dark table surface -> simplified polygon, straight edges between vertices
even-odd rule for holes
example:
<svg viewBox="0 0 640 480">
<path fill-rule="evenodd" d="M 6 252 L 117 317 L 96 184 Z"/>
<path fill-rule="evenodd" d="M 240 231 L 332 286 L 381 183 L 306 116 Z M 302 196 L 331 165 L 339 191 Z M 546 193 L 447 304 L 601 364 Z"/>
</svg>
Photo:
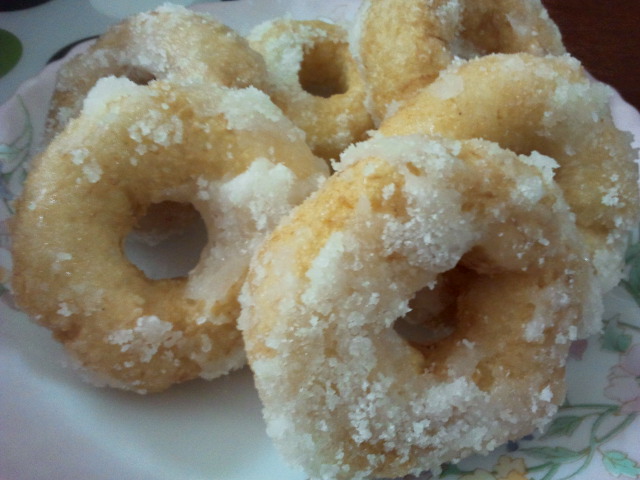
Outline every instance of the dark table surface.
<svg viewBox="0 0 640 480">
<path fill-rule="evenodd" d="M 616 88 L 625 100 L 640 110 L 640 0 L 542 0 L 552 18 L 558 25 L 562 33 L 564 42 L 569 52 L 580 60 L 594 77 Z"/>
</svg>

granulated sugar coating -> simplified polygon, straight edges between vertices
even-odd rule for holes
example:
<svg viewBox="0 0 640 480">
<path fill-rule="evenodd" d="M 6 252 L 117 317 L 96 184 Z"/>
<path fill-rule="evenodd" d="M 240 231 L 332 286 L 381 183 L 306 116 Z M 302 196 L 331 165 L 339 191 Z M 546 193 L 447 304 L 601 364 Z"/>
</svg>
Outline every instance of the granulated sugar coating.
<svg viewBox="0 0 640 480">
<path fill-rule="evenodd" d="M 269 434 L 290 464 L 301 466 L 312 479 L 359 479 L 371 477 L 397 477 L 440 468 L 442 462 L 455 461 L 475 452 L 488 452 L 509 439 L 516 439 L 546 425 L 564 399 L 564 364 L 571 339 L 594 332 L 600 325 L 601 306 L 598 286 L 586 261 L 571 214 L 549 172 L 554 160 L 538 155 L 522 158 L 487 141 L 445 141 L 419 135 L 368 140 L 345 151 L 335 175 L 281 223 L 258 251 L 242 294 L 240 325 L 264 409 Z M 399 336 L 393 326 L 412 309 L 414 295 L 427 295 L 439 290 L 443 304 L 423 322 L 448 325 L 451 334 L 426 345 Z"/>
<path fill-rule="evenodd" d="M 337 159 L 342 151 L 352 143 L 364 139 L 366 132 L 373 127 L 371 118 L 364 105 L 365 87 L 355 62 L 350 53 L 347 38 L 347 32 L 342 26 L 318 20 L 301 21 L 288 18 L 280 18 L 256 26 L 248 37 L 250 45 L 264 56 L 269 76 L 269 93 L 274 101 L 292 121 L 306 133 L 308 143 L 315 154 L 326 159 Z"/>
<path fill-rule="evenodd" d="M 53 332 L 94 382 L 143 393 L 162 390 L 176 383 L 199 377 L 211 379 L 244 365 L 245 357 L 241 336 L 235 324 L 240 309 L 237 298 L 252 252 L 283 215 L 313 191 L 329 172 L 325 161 L 314 156 L 304 142 L 304 134 L 285 118 L 265 94 L 252 87 L 236 90 L 209 84 L 179 85 L 159 80 L 142 87 L 124 78 L 102 78 L 87 97 L 85 110 L 55 139 L 36 162 L 25 184 L 13 225 L 14 292 L 20 306 Z M 123 239 L 150 206 L 169 201 L 192 204 L 203 218 L 209 238 L 198 263 L 185 278 L 150 280 L 128 260 L 122 250 Z"/>
<path fill-rule="evenodd" d="M 578 61 L 567 55 L 557 29 L 539 0 L 363 0 L 354 18 L 351 2 L 323 9 L 339 15 L 346 6 L 353 24 L 309 17 L 293 4 L 291 14 L 255 26 L 246 39 L 211 17 L 168 4 L 115 25 L 84 52 L 61 67 L 49 112 L 45 151 L 33 161 L 12 221 L 13 287 L 17 304 L 65 345 L 81 375 L 94 383 L 143 393 L 159 391 L 194 378 L 214 379 L 249 361 L 264 408 L 267 431 L 285 459 L 311 479 L 397 478 L 431 471 L 435 479 L 442 464 L 489 451 L 547 426 L 565 397 L 565 364 L 571 343 L 601 329 L 602 295 L 620 281 L 627 236 L 640 219 L 637 164 L 630 136 L 616 129 L 608 107 L 610 89 L 588 78 Z M 151 243 L 200 219 L 208 235 L 196 266 L 185 277 L 151 279 L 135 266 L 122 249 L 131 232 Z"/>
<path fill-rule="evenodd" d="M 176 5 L 167 4 L 152 11 L 138 14 L 112 27 L 87 51 L 70 60 L 61 68 L 49 111 L 46 136 L 49 141 L 64 128 L 70 118 L 77 116 L 81 109 L 83 100 L 98 79 L 112 75 L 126 77 L 139 84 L 145 84 L 154 79 L 159 79 L 180 82 L 210 82 L 230 87 L 265 87 L 266 70 L 264 61 L 260 55 L 249 48 L 246 40 L 237 33 L 209 15 L 198 13 Z"/>
<path fill-rule="evenodd" d="M 559 30 L 550 18 L 540 0 L 364 0 L 361 4 L 351 35 L 350 47 L 364 75 L 368 96 L 367 105 L 377 124 L 394 109 L 396 104 L 410 98 L 416 91 L 434 81 L 440 72 L 457 58 L 469 59 L 493 53 L 511 53 L 524 52 L 536 55 L 552 54 L 557 55 L 565 53 Z"/>
<path fill-rule="evenodd" d="M 499 55 L 486 56 L 451 66 L 434 82 L 419 93 L 380 126 L 380 134 L 390 135 L 419 133 L 437 134 L 456 139 L 481 138 L 493 141 L 519 154 L 538 152 L 553 158 L 558 163 L 555 179 L 575 216 L 580 234 L 598 274 L 604 292 L 609 291 L 619 283 L 623 273 L 623 262 L 630 231 L 636 227 L 639 217 L 638 169 L 636 163 L 637 153 L 631 146 L 631 134 L 618 130 L 613 121 L 609 107 L 610 88 L 589 79 L 578 61 L 568 56 L 538 57 L 527 54 Z M 450 95 L 443 96 L 442 91 L 450 91 L 460 83 Z"/>
</svg>

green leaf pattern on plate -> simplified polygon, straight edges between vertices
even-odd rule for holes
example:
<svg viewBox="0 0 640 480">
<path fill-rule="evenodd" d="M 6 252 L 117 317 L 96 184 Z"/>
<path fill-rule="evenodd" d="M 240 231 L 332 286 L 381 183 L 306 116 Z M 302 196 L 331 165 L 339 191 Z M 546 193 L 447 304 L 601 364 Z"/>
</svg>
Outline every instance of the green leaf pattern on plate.
<svg viewBox="0 0 640 480">
<path fill-rule="evenodd" d="M 19 134 L 7 143 L 0 143 L 0 253 L 5 257 L 9 256 L 10 243 L 10 235 L 8 225 L 8 220 L 14 212 L 12 202 L 21 191 L 23 182 L 27 174 L 27 167 L 32 151 L 34 136 L 34 132 L 29 112 L 22 98 L 18 96 L 16 99 L 23 114 L 23 125 Z M 0 300 L 13 309 L 13 304 L 9 284 L 10 271 L 2 264 L 0 268 Z"/>
<path fill-rule="evenodd" d="M 633 341 L 632 336 L 624 331 L 619 325 L 619 315 L 617 315 L 605 322 L 605 328 L 601 336 L 601 348 L 604 350 L 621 353 L 627 351 Z"/>
<path fill-rule="evenodd" d="M 16 138 L 9 142 L 0 144 L 0 199 L 7 210 L 9 214 L 13 214 L 12 201 L 20 192 L 27 173 L 27 166 L 33 144 L 33 126 L 27 109 L 22 98 L 18 97 L 19 104 L 24 114 L 23 126 L 21 131 Z"/>
<path fill-rule="evenodd" d="M 560 416 L 554 419 L 543 436 L 542 438 L 546 438 L 558 436 L 571 436 L 582 423 L 584 416 L 570 415 L 566 415 L 564 416 Z"/>
<path fill-rule="evenodd" d="M 608 471 L 617 477 L 622 476 L 633 478 L 638 478 L 640 475 L 640 466 L 637 462 L 632 460 L 623 452 L 614 450 L 610 451 L 604 452 L 603 457 L 603 464 Z"/>
<path fill-rule="evenodd" d="M 567 403 L 560 408 L 559 412 L 543 434 L 528 442 L 521 441 L 516 451 L 510 452 L 503 449 L 493 455 L 493 468 L 463 468 L 462 464 L 445 466 L 440 478 L 453 478 L 465 480 L 565 480 L 590 478 L 607 479 L 640 479 L 640 439 L 637 435 L 627 444 L 609 447 L 633 425 L 631 432 L 638 428 L 637 422 L 640 411 L 640 317 L 626 322 L 619 313 L 604 321 L 603 333 L 594 341 L 590 341 L 590 348 L 599 349 L 601 355 L 617 355 L 619 362 L 612 361 L 603 392 L 605 397 L 615 402 L 572 404 Z M 640 241 L 633 239 L 626 255 L 628 277 L 622 284 L 635 303 L 640 306 Z M 524 467 L 505 471 L 504 464 L 519 462 Z M 595 473 L 604 471 L 610 475 L 592 477 L 591 468 Z"/>
</svg>

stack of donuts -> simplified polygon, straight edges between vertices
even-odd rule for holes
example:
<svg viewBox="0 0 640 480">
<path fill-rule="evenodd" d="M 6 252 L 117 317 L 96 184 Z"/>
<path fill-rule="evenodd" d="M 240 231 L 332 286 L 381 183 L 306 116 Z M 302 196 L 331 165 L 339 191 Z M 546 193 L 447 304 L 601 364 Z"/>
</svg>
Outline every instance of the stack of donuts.
<svg viewBox="0 0 640 480">
<path fill-rule="evenodd" d="M 156 392 L 197 377 L 213 379 L 248 363 L 254 374 L 269 434 L 287 460 L 318 480 L 399 477 L 431 470 L 474 453 L 484 453 L 547 425 L 565 396 L 564 368 L 571 342 L 600 330 L 603 295 L 620 282 L 628 234 L 639 221 L 638 173 L 630 135 L 617 129 L 608 110 L 609 88 L 591 79 L 564 48 L 559 31 L 538 0 L 363 0 L 352 24 L 279 18 L 255 27 L 246 38 L 207 15 L 170 5 L 126 19 L 61 68 L 50 109 L 45 150 L 34 160 L 13 220 L 13 288 L 18 304 L 63 343 L 81 372 L 95 383 L 143 393 Z M 206 225 L 208 240 L 197 265 L 185 277 L 151 280 L 125 256 L 122 241 L 150 214 L 162 216 L 162 208 L 176 208 L 172 216 L 186 216 L 195 208 Z"/>
</svg>

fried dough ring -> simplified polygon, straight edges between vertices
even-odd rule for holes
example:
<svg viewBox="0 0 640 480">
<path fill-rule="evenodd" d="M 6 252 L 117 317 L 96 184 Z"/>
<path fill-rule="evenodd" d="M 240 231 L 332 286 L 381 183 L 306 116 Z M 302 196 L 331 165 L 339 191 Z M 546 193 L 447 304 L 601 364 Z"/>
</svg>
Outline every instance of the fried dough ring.
<svg viewBox="0 0 640 480">
<path fill-rule="evenodd" d="M 535 151 L 554 158 L 559 164 L 555 177 L 575 215 L 578 226 L 605 291 L 616 286 L 622 276 L 624 255 L 630 230 L 637 226 L 639 207 L 637 153 L 631 146 L 632 136 L 616 128 L 609 109 L 610 88 L 588 79 L 578 61 L 569 57 L 538 57 L 526 54 L 484 56 L 455 66 L 443 72 L 439 79 L 407 102 L 403 108 L 381 125 L 380 130 L 385 135 L 420 133 L 438 134 L 457 139 L 484 138 L 522 155 Z"/>
<path fill-rule="evenodd" d="M 289 462 L 303 466 L 311 478 L 355 479 L 402 476 L 440 467 L 441 462 L 454 461 L 474 452 L 486 452 L 545 425 L 563 401 L 565 360 L 571 339 L 598 329 L 601 312 L 600 296 L 569 211 L 552 179 L 551 159 L 538 155 L 520 157 L 489 142 L 479 140 L 438 142 L 428 137 L 414 136 L 372 139 L 346 150 L 337 173 L 276 228 L 254 257 L 241 299 L 243 308 L 239 323 L 263 404 L 268 432 Z M 413 345 L 393 331 L 394 321 L 407 313 L 409 299 L 422 288 L 436 289 L 443 285 L 454 294 L 440 315 L 452 328 L 452 334 L 428 346 Z"/>
<path fill-rule="evenodd" d="M 411 96 L 416 90 L 431 83 L 442 69 L 448 66 L 455 57 L 468 58 L 494 53 L 508 53 L 525 52 L 537 55 L 565 53 L 559 30 L 539 0 L 364 0 L 359 10 L 351 41 L 352 51 L 362 69 L 368 88 L 368 106 L 377 123 L 383 119 L 396 104 Z"/>
<path fill-rule="evenodd" d="M 263 55 L 270 75 L 270 90 L 272 99 L 296 125 L 306 132 L 308 143 L 315 154 L 326 159 L 337 159 L 342 151 L 352 143 L 363 139 L 367 131 L 373 127 L 372 120 L 364 105 L 365 87 L 357 66 L 350 54 L 346 30 L 341 26 L 317 20 L 276 19 L 257 26 L 253 29 L 248 38 L 251 46 Z"/>
<path fill-rule="evenodd" d="M 212 379 L 244 364 L 245 357 L 236 318 L 240 311 L 236 296 L 243 281 L 252 250 L 286 211 L 310 193 L 328 170 L 325 162 L 310 153 L 302 132 L 291 124 L 263 93 L 253 88 L 234 90 L 209 84 L 184 86 L 159 81 L 140 87 L 128 80 L 110 77 L 101 80 L 88 96 L 83 111 L 47 148 L 26 180 L 13 223 L 13 286 L 18 304 L 44 326 L 48 327 L 94 382 L 142 393 L 160 391 L 175 383 L 198 377 Z M 125 236 L 150 205 L 167 200 L 191 203 L 202 215 L 209 237 L 197 266 L 184 278 L 150 280 L 125 257 L 122 244 Z"/>
<path fill-rule="evenodd" d="M 152 11 L 135 15 L 112 27 L 85 52 L 71 59 L 61 67 L 49 111 L 45 136 L 50 140 L 64 128 L 68 121 L 80 112 L 84 98 L 99 78 L 110 76 L 124 76 L 137 83 L 144 84 L 153 79 L 181 82 L 191 82 L 208 81 L 231 87 L 243 88 L 251 85 L 263 89 L 266 78 L 266 68 L 260 55 L 250 49 L 245 39 L 228 27 L 208 15 L 192 11 L 178 5 L 164 5 Z"/>
</svg>

